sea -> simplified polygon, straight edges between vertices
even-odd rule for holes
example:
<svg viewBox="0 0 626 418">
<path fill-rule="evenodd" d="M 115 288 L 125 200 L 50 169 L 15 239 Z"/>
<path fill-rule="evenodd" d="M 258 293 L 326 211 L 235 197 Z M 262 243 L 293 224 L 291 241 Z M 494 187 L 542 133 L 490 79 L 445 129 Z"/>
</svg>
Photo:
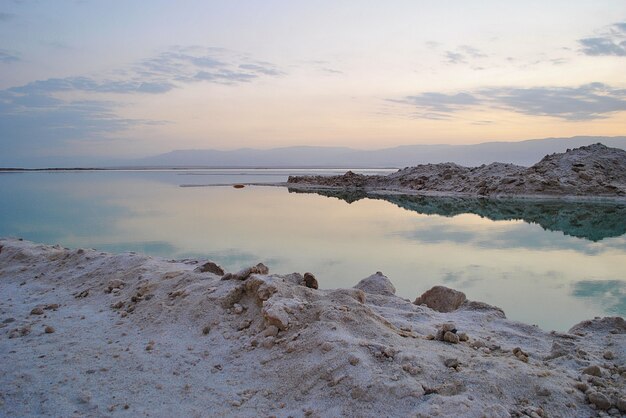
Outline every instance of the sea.
<svg viewBox="0 0 626 418">
<path fill-rule="evenodd" d="M 582 202 L 545 199 L 539 200 L 442 198 L 395 195 L 374 195 L 358 192 L 303 192 L 273 185 L 287 180 L 288 175 L 319 174 L 343 174 L 347 169 L 172 169 L 166 170 L 45 171 L 0 173 L 0 237 L 13 237 L 74 248 L 82 247 L 117 253 L 133 251 L 167 259 L 195 258 L 215 261 L 231 272 L 263 261 L 273 273 L 312 272 L 323 288 L 351 287 L 361 279 L 381 270 L 395 285 L 398 295 L 411 301 L 434 285 L 443 285 L 463 291 L 470 298 L 503 308 L 508 318 L 535 325 L 547 330 L 565 331 L 581 320 L 602 316 L 626 316 L 626 202 Z M 385 174 L 395 170 L 351 170 L 358 173 Z M 232 184 L 247 184 L 242 188 L 234 188 Z"/>
</svg>

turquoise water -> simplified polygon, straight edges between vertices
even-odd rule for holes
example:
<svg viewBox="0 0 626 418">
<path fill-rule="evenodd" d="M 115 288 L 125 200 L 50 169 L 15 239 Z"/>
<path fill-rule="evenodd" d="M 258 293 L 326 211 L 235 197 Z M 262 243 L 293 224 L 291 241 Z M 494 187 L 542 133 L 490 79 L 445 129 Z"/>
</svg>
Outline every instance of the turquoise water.
<svg viewBox="0 0 626 418">
<path fill-rule="evenodd" d="M 541 326 L 545 329 L 565 330 L 581 320 L 598 316 L 626 314 L 626 204 L 436 198 L 333 193 L 302 193 L 280 187 L 254 186 L 238 189 L 219 184 L 285 181 L 288 174 L 303 174 L 311 170 L 207 170 L 167 171 L 51 172 L 0 173 L 0 236 L 15 236 L 34 241 L 73 247 L 90 247 L 112 252 L 135 251 L 168 258 L 198 257 L 214 260 L 230 271 L 262 261 L 277 273 L 313 271 L 323 288 L 346 287 L 379 270 L 391 279 L 401 296 L 412 299 L 435 284 L 442 284 L 464 291 L 468 297 L 502 307 L 509 318 Z"/>
</svg>

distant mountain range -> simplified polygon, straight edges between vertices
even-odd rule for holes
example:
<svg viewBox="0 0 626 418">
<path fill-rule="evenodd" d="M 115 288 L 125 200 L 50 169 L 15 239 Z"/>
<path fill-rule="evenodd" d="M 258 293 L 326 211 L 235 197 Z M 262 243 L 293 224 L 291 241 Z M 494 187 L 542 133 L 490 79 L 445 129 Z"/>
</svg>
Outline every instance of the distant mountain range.
<svg viewBox="0 0 626 418">
<path fill-rule="evenodd" d="M 586 136 L 578 136 L 569 138 L 557 138 L 535 139 L 516 142 L 488 142 L 470 145 L 410 145 L 374 150 L 362 150 L 344 147 L 332 147 L 298 146 L 268 149 L 255 149 L 249 148 L 226 151 L 220 150 L 176 150 L 163 154 L 137 159 L 110 159 L 99 157 L 32 157 L 15 161 L 9 161 L 0 154 L 0 167 L 23 167 L 34 168 L 57 167 L 87 167 L 162 168 L 200 167 L 223 168 L 227 167 L 240 168 L 303 168 L 307 167 L 324 168 L 400 168 L 428 163 L 452 162 L 467 166 L 477 166 L 494 162 L 511 163 L 528 166 L 537 162 L 545 155 L 599 142 L 611 147 L 626 149 L 626 136 L 612 137 Z"/>
<path fill-rule="evenodd" d="M 489 142 L 471 145 L 410 145 L 374 150 L 360 150 L 343 147 L 327 147 L 299 146 L 269 149 L 241 149 L 229 151 L 211 150 L 178 150 L 155 156 L 133 161 L 130 165 L 136 166 L 169 167 L 313 167 L 323 168 L 328 167 L 346 168 L 351 167 L 372 168 L 395 167 L 400 168 L 417 164 L 451 162 L 467 166 L 476 166 L 493 162 L 501 162 L 529 166 L 537 162 L 545 155 L 599 142 L 610 147 L 626 149 L 626 137 L 604 137 L 579 136 L 568 138 L 555 138 L 537 139 L 514 142 Z"/>
</svg>

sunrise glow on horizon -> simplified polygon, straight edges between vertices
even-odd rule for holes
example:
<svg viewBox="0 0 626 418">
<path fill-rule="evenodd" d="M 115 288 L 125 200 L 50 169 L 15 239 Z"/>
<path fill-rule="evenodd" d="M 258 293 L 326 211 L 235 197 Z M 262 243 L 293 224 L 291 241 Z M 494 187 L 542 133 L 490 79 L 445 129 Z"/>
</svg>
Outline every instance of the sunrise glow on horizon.
<svg viewBox="0 0 626 418">
<path fill-rule="evenodd" d="M 622 1 L 482 2 L 478 5 L 460 1 L 334 2 L 243 1 L 239 2 L 188 1 L 183 4 L 161 1 L 139 2 L 23 2 L 5 2 L 0 9 L 0 130 L 5 161 L 19 161 L 26 156 L 145 156 L 177 149 L 234 149 L 243 147 L 264 148 L 297 145 L 336 146 L 371 149 L 408 144 L 465 144 L 561 136 L 590 135 L 617 136 L 626 133 L 626 4 Z"/>
</svg>

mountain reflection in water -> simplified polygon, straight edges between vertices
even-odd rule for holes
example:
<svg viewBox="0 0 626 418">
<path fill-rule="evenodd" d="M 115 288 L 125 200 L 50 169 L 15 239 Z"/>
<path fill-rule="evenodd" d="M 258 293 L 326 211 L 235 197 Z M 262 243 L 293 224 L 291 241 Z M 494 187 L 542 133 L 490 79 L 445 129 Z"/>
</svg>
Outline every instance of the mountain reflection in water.
<svg viewBox="0 0 626 418">
<path fill-rule="evenodd" d="M 421 214 L 450 217 L 467 213 L 475 214 L 493 221 L 504 220 L 521 220 L 530 224 L 536 224 L 549 231 L 559 231 L 567 235 L 596 242 L 606 238 L 618 237 L 626 233 L 626 202 L 598 201 L 537 200 L 508 198 L 502 199 L 418 196 L 393 194 L 388 195 L 368 193 L 364 191 L 304 190 L 289 188 L 289 193 L 312 193 L 339 199 L 351 203 L 362 199 L 383 200 L 394 204 L 401 208 Z"/>
</svg>

